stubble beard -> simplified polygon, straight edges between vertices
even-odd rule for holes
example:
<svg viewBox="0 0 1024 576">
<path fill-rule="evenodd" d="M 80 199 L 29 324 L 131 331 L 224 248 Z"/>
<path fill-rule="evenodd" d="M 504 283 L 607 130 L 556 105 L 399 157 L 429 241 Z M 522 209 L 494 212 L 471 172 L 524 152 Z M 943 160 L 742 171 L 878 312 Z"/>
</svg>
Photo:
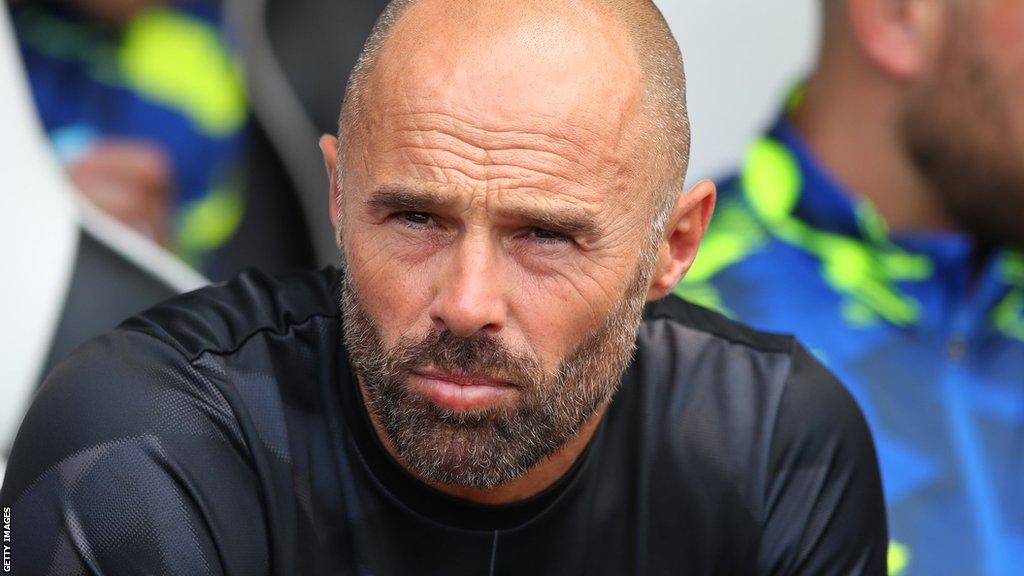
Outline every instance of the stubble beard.
<svg viewBox="0 0 1024 576">
<path fill-rule="evenodd" d="M 971 43 L 971 35 L 951 31 L 942 52 L 940 64 L 933 78 L 919 86 L 900 115 L 900 136 L 913 163 L 925 178 L 950 218 L 984 245 L 1024 245 L 1024 228 L 1020 223 L 1024 215 L 1024 136 L 1014 131 L 1006 92 L 990 64 Z"/>
<path fill-rule="evenodd" d="M 424 481 L 449 485 L 489 489 L 517 478 L 568 443 L 600 408 L 611 400 L 632 357 L 652 267 L 645 262 L 604 323 L 583 339 L 553 372 L 546 371 L 536 359 L 507 350 L 499 338 L 482 333 L 464 339 L 446 331 L 432 331 L 419 341 L 404 339 L 389 349 L 383 342 L 379 328 L 366 311 L 342 261 L 343 271 L 341 303 L 344 325 L 344 339 L 352 367 L 361 380 L 369 412 L 384 431 L 402 464 Z M 473 411 L 450 411 L 407 389 L 411 370 L 428 366 L 451 372 L 500 375 L 518 388 L 518 402 L 513 406 Z"/>
</svg>

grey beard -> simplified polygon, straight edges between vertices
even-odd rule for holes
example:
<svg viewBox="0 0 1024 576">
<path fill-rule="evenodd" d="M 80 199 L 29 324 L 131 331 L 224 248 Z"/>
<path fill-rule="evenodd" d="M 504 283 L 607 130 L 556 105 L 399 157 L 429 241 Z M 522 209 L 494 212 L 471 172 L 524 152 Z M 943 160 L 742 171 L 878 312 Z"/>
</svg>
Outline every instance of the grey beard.
<svg viewBox="0 0 1024 576">
<path fill-rule="evenodd" d="M 343 279 L 341 305 L 344 322 L 344 339 L 353 368 L 362 381 L 368 409 L 384 431 L 404 466 L 427 482 L 488 489 L 516 479 L 567 444 L 600 407 L 608 403 L 615 394 L 622 374 L 632 359 L 651 267 L 641 264 L 641 270 L 603 324 L 580 342 L 553 374 L 546 372 L 535 359 L 508 352 L 497 338 L 482 333 L 464 339 L 445 331 L 433 331 L 419 342 L 403 340 L 390 349 L 384 346 L 378 327 L 366 312 L 346 271 Z M 519 388 L 521 400 L 514 407 L 466 412 L 451 412 L 408 390 L 406 382 L 412 369 L 429 365 L 448 371 L 501 374 Z"/>
</svg>

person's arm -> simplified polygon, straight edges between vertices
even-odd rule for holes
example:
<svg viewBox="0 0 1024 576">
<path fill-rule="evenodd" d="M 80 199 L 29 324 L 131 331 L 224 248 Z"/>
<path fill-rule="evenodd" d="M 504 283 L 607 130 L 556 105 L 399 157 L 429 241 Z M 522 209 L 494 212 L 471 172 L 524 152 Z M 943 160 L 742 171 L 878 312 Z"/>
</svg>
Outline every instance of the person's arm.
<svg viewBox="0 0 1024 576">
<path fill-rule="evenodd" d="M 269 573 L 266 525 L 260 499 L 261 489 L 235 416 L 221 392 L 170 346 L 142 333 L 118 331 L 84 345 L 54 371 L 46 381 L 28 413 L 15 443 L 0 496 L 0 506 L 10 511 L 10 572 L 17 575 L 77 574 L 256 575 Z"/>
<path fill-rule="evenodd" d="M 760 559 L 761 572 L 765 574 L 864 575 L 886 575 L 887 528 L 883 494 L 874 444 L 867 425 L 855 402 L 838 380 L 798 345 L 785 391 L 781 399 L 771 444 Z"/>
</svg>

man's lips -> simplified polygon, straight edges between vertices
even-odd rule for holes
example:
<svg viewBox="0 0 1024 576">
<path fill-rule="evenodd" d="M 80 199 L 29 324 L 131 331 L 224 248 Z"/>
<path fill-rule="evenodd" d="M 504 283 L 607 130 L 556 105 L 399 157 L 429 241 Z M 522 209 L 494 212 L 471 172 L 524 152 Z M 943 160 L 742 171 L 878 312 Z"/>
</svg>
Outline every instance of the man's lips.
<svg viewBox="0 0 1024 576">
<path fill-rule="evenodd" d="M 484 375 L 453 373 L 432 369 L 421 369 L 410 372 L 410 382 L 414 388 L 440 406 L 454 411 L 478 410 L 509 401 L 517 391 L 517 387 L 505 380 Z"/>
<path fill-rule="evenodd" d="M 447 372 L 435 369 L 421 369 L 411 371 L 414 375 L 429 379 L 449 382 L 461 386 L 514 387 L 511 383 L 506 380 L 485 375 Z"/>
</svg>

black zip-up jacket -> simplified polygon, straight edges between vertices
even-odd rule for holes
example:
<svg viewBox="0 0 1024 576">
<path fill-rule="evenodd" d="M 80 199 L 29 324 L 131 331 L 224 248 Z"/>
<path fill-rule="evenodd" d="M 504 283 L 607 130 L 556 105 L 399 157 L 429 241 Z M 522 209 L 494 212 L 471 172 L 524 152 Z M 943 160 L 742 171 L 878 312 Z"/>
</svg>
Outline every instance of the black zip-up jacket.
<svg viewBox="0 0 1024 576">
<path fill-rule="evenodd" d="M 343 347 L 338 299 L 339 271 L 326 270 L 275 280 L 255 274 L 168 301 L 80 348 L 48 378 L 27 416 L 15 444 L 0 500 L 10 511 L 9 555 L 14 575 L 34 575 L 411 575 L 884 574 L 887 539 L 884 507 L 873 443 L 861 414 L 844 388 L 792 338 L 758 333 L 672 296 L 648 306 L 638 336 L 638 352 L 591 443 L 565 478 L 529 501 L 506 506 L 480 506 L 448 497 L 413 479 L 386 454 L 370 425 Z"/>
</svg>

